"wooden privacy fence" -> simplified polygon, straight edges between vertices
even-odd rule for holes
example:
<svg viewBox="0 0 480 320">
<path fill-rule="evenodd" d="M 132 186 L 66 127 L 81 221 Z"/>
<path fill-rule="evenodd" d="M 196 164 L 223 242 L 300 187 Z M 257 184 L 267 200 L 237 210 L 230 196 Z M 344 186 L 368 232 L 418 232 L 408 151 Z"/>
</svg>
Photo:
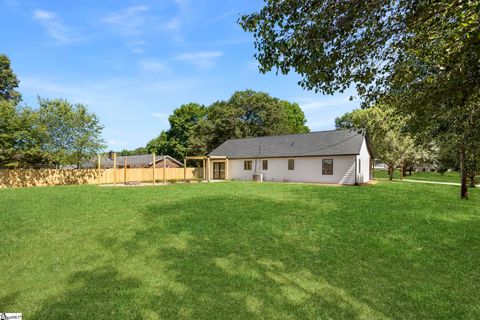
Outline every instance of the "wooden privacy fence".
<svg viewBox="0 0 480 320">
<path fill-rule="evenodd" d="M 126 182 L 136 182 L 153 183 L 155 174 L 155 182 L 161 182 L 175 180 L 191 180 L 203 178 L 203 168 L 155 168 L 128 168 L 126 169 L 81 169 L 73 170 L 49 169 L 0 170 L 0 188 L 11 187 L 45 186 L 58 185 L 93 184 L 122 184 Z"/>
</svg>

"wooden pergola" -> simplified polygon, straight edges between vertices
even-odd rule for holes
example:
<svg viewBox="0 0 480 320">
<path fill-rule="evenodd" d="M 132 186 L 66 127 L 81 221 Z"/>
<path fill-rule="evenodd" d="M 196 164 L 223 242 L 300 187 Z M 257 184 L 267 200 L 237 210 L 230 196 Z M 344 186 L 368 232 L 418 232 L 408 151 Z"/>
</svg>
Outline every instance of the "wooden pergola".
<svg viewBox="0 0 480 320">
<path fill-rule="evenodd" d="M 211 175 L 211 167 L 210 165 L 212 160 L 225 160 L 225 180 L 228 180 L 228 158 L 225 156 L 187 156 L 184 160 L 184 170 L 186 171 L 187 164 L 187 160 L 202 160 L 203 164 L 203 179 L 209 182 L 210 181 L 212 180 Z"/>
</svg>

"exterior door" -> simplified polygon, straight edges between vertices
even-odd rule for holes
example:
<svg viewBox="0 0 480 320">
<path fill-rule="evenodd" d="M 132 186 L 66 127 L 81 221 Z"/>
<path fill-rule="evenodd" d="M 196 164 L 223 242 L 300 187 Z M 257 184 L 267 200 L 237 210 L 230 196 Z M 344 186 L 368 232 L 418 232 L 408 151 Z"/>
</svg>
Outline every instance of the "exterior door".
<svg viewBox="0 0 480 320">
<path fill-rule="evenodd" d="M 225 162 L 214 162 L 213 165 L 213 179 L 216 180 L 224 180 L 225 178 Z"/>
</svg>

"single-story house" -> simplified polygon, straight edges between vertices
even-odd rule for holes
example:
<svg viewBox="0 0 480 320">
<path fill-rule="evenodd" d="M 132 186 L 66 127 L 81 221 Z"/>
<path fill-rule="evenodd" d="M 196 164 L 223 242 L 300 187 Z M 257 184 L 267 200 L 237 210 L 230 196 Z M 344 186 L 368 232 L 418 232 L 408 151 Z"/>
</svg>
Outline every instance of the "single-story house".
<svg viewBox="0 0 480 320">
<path fill-rule="evenodd" d="M 349 184 L 364 183 L 371 180 L 372 154 L 370 150 L 368 140 L 365 135 L 354 130 L 332 130 L 317 132 L 227 140 L 209 154 L 206 158 L 208 179 L 220 179 L 252 180 L 254 176 L 258 177 L 262 175 L 264 181 L 313 182 L 339 184 Z"/>
<path fill-rule="evenodd" d="M 125 164 L 127 168 L 151 168 L 153 165 L 153 156 L 150 154 L 146 154 L 142 155 L 118 156 L 116 158 L 116 164 L 117 168 L 124 168 Z M 165 163 L 166 168 L 183 168 L 183 163 L 177 160 L 170 156 L 167 155 L 155 156 L 155 168 L 163 168 Z M 109 154 L 109 156 L 101 158 L 100 163 L 102 169 L 114 168 L 113 154 Z M 95 168 L 99 165 L 97 161 L 90 161 L 83 166 L 89 168 Z"/>
</svg>

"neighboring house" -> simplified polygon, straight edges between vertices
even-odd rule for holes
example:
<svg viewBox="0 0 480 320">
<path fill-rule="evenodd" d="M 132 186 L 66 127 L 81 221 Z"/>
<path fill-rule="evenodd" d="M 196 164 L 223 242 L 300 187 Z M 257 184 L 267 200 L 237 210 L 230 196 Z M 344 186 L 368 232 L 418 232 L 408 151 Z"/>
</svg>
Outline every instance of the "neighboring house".
<svg viewBox="0 0 480 320">
<path fill-rule="evenodd" d="M 214 150 L 208 155 L 210 166 L 209 178 L 216 179 L 225 179 L 252 180 L 254 174 L 263 174 L 263 180 L 270 181 L 314 182 L 340 184 L 349 184 L 364 183 L 371 180 L 371 171 L 372 157 L 367 140 L 364 135 L 353 130 L 333 130 L 309 133 L 228 140 Z"/>
<path fill-rule="evenodd" d="M 127 168 L 149 168 L 153 166 L 153 156 L 149 154 L 145 155 L 118 156 L 117 155 L 116 160 L 117 168 L 124 168 L 125 164 Z M 166 168 L 183 168 L 183 163 L 167 155 L 168 156 L 155 156 L 155 168 L 163 168 L 165 163 Z M 101 165 L 100 163 L 102 169 L 108 169 L 114 167 L 113 155 L 111 154 L 107 157 L 101 158 Z M 95 168 L 99 165 L 97 161 L 90 161 L 83 166 L 89 168 Z"/>
<path fill-rule="evenodd" d="M 424 171 L 422 172 L 428 171 L 426 172 L 430 171 L 433 172 L 437 170 L 439 166 L 435 163 L 422 162 L 422 163 L 415 164 L 412 169 L 416 172 L 417 172 Z"/>
</svg>

